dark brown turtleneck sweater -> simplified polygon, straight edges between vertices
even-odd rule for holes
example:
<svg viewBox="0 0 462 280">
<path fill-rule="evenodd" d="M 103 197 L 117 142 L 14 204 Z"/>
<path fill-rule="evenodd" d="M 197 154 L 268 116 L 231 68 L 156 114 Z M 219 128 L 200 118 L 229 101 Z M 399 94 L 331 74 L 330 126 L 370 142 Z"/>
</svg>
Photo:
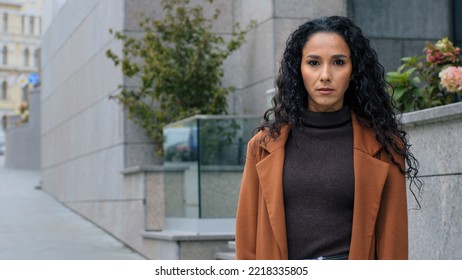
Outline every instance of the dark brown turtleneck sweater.
<svg viewBox="0 0 462 280">
<path fill-rule="evenodd" d="M 301 116 L 302 126 L 294 128 L 289 136 L 286 147 L 283 178 L 285 211 L 288 247 L 289 259 L 307 259 L 348 253 L 350 245 L 352 224 L 354 195 L 353 144 L 353 135 L 351 121 L 351 112 L 345 107 L 339 111 L 326 113 L 304 111 Z"/>
</svg>

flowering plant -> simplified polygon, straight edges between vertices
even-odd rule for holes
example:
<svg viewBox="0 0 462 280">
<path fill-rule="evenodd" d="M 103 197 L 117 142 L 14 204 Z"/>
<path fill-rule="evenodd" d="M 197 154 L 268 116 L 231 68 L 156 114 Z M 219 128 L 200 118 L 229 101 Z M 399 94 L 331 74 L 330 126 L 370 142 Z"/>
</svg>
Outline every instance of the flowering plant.
<svg viewBox="0 0 462 280">
<path fill-rule="evenodd" d="M 19 111 L 22 115 L 27 109 L 28 111 L 28 104 L 26 103 L 21 103 L 19 106 Z"/>
<path fill-rule="evenodd" d="M 23 123 L 24 123 L 28 122 L 29 116 L 29 108 L 28 104 L 23 102 L 23 103 L 20 104 L 18 110 L 19 108 L 19 111 L 21 118 L 20 122 Z"/>
<path fill-rule="evenodd" d="M 450 42 L 447 37 L 440 40 L 435 44 L 430 43 L 432 42 L 427 42 L 425 51 L 426 57 L 427 62 L 438 65 L 457 64 L 461 62 L 460 54 L 461 52 L 460 48 L 454 47 L 452 42 Z"/>
<path fill-rule="evenodd" d="M 425 55 L 419 56 L 406 57 L 401 59 L 402 65 L 394 72 L 387 73 L 386 78 L 388 82 L 391 86 L 390 91 L 397 106 L 402 111 L 410 111 L 443 105 L 459 101 L 460 97 L 462 84 L 462 67 L 462 60 L 461 49 L 454 46 L 448 38 L 443 38 L 434 44 L 428 41 L 424 50 Z"/>
<path fill-rule="evenodd" d="M 446 68 L 439 73 L 440 83 L 440 84 L 443 88 L 449 92 L 458 93 L 458 94 L 462 93 L 462 67 L 451 66 Z"/>
</svg>

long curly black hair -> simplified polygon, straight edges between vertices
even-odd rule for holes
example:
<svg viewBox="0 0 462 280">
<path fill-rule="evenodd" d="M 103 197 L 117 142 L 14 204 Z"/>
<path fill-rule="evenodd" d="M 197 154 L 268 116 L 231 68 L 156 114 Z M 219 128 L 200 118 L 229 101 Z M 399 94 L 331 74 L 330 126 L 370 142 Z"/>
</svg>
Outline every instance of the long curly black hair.
<svg viewBox="0 0 462 280">
<path fill-rule="evenodd" d="M 273 107 L 267 110 L 264 115 L 264 123 L 257 129 L 262 130 L 269 130 L 269 137 L 276 138 L 279 134 L 282 126 L 289 125 L 296 127 L 301 126 L 300 115 L 302 110 L 308 108 L 308 94 L 304 85 L 301 70 L 302 49 L 313 34 L 320 32 L 336 33 L 344 39 L 349 47 L 353 66 L 350 83 L 344 97 L 344 104 L 350 108 L 356 115 L 361 124 L 374 130 L 378 141 L 391 160 L 410 181 L 410 187 L 412 194 L 417 197 L 411 186 L 415 185 L 420 193 L 422 184 L 417 176 L 419 164 L 410 150 L 410 145 L 407 139 L 407 135 L 395 113 L 396 108 L 387 90 L 388 85 L 384 78 L 384 68 L 378 61 L 377 54 L 371 47 L 368 39 L 363 36 L 361 29 L 354 24 L 349 18 L 340 16 L 331 16 L 315 19 L 307 22 L 302 25 L 290 35 L 287 41 L 280 68 L 276 81 L 276 93 L 273 99 Z M 407 166 L 401 166 L 395 158 L 393 152 L 403 157 Z M 419 209 L 421 205 L 416 197 Z"/>
</svg>

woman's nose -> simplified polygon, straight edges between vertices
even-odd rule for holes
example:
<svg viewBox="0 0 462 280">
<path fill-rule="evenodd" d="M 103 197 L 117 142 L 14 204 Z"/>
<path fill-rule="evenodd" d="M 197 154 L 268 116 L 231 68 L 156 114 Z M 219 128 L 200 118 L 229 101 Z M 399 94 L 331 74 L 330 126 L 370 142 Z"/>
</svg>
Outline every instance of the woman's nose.
<svg viewBox="0 0 462 280">
<path fill-rule="evenodd" d="M 331 79 L 331 70 L 329 66 L 330 65 L 326 65 L 322 67 L 320 75 L 320 80 L 323 81 L 330 81 Z"/>
</svg>

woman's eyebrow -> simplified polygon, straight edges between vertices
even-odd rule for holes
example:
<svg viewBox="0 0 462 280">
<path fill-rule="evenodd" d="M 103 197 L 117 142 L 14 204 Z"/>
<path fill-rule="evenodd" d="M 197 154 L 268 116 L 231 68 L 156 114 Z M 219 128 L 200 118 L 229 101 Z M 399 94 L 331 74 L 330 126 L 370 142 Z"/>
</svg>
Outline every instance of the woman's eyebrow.
<svg viewBox="0 0 462 280">
<path fill-rule="evenodd" d="M 333 55 L 332 58 L 347 58 L 350 57 L 344 54 L 335 54 L 337 55 Z"/>
<path fill-rule="evenodd" d="M 348 58 L 350 57 L 344 54 L 336 54 L 330 57 L 333 58 Z M 321 58 L 319 55 L 313 54 L 309 54 L 304 58 L 308 58 L 319 59 Z"/>
</svg>

